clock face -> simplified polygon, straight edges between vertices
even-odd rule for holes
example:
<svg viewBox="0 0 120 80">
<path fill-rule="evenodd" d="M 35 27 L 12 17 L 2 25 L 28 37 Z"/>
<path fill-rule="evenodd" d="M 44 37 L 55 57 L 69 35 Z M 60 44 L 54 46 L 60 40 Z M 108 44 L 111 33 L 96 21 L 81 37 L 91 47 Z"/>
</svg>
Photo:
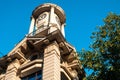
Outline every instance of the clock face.
<svg viewBox="0 0 120 80">
<path fill-rule="evenodd" d="M 46 16 L 46 14 L 44 13 L 42 14 L 38 17 L 38 21 L 39 21 L 45 18 Z"/>
</svg>

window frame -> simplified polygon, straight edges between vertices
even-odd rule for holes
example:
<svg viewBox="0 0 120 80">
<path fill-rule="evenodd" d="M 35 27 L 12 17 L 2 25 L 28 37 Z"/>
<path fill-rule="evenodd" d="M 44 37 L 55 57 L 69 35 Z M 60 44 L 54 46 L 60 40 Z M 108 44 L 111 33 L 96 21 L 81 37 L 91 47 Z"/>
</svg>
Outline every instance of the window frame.
<svg viewBox="0 0 120 80">
<path fill-rule="evenodd" d="M 41 70 L 37 72 L 36 72 L 22 78 L 20 79 L 23 80 L 42 80 L 42 70 Z"/>
</svg>

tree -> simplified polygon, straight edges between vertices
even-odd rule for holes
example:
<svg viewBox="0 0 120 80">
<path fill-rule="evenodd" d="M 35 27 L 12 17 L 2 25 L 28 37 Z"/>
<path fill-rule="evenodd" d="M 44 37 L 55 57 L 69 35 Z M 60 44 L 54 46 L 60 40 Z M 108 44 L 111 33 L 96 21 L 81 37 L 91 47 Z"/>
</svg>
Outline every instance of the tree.
<svg viewBox="0 0 120 80">
<path fill-rule="evenodd" d="M 80 55 L 80 58 L 82 62 L 84 68 L 88 69 L 92 69 L 93 71 L 91 75 L 87 77 L 88 79 L 89 80 L 116 80 L 120 80 L 120 15 L 116 15 L 116 14 L 111 13 L 104 19 L 104 23 L 106 23 L 102 26 L 99 26 L 96 32 L 93 32 L 91 37 L 94 41 L 92 45 L 91 46 L 92 51 L 91 49 L 91 51 L 87 51 L 83 50 Z"/>
</svg>

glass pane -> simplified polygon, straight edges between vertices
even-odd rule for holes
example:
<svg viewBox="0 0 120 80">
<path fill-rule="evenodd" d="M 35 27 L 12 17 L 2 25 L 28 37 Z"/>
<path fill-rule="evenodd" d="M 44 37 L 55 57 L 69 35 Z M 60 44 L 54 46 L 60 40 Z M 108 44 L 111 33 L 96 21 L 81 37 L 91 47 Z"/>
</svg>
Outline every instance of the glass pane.
<svg viewBox="0 0 120 80">
<path fill-rule="evenodd" d="M 40 74 L 38 75 L 37 76 L 37 80 L 42 80 L 42 75 Z"/>
<path fill-rule="evenodd" d="M 28 80 L 27 77 L 25 77 L 20 80 Z"/>
<path fill-rule="evenodd" d="M 34 73 L 21 79 L 22 80 L 42 80 L 42 71 L 41 71 Z"/>
<path fill-rule="evenodd" d="M 27 80 L 24 78 L 20 79 L 23 80 Z"/>
<path fill-rule="evenodd" d="M 28 76 L 28 80 L 35 80 L 35 74 L 30 74 L 32 75 Z"/>
<path fill-rule="evenodd" d="M 38 71 L 40 72 L 36 73 L 36 80 L 42 80 L 42 71 Z"/>
</svg>

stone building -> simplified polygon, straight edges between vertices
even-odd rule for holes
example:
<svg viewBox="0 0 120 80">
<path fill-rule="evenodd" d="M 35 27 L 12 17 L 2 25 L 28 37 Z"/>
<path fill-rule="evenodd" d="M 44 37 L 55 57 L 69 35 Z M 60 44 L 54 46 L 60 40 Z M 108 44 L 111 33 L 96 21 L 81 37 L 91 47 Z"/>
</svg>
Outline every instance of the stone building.
<svg viewBox="0 0 120 80">
<path fill-rule="evenodd" d="M 64 30 L 65 22 L 66 18 L 63 10 L 58 6 L 54 4 L 48 3 L 41 5 L 36 8 L 33 10 L 31 18 L 31 22 L 29 31 L 28 35 L 14 47 L 12 51 L 11 51 L 5 56 L 1 58 L 0 59 L 0 80 L 81 80 L 84 74 L 84 72 L 82 68 L 76 52 L 75 48 L 68 43 L 65 39 L 65 35 Z"/>
</svg>

